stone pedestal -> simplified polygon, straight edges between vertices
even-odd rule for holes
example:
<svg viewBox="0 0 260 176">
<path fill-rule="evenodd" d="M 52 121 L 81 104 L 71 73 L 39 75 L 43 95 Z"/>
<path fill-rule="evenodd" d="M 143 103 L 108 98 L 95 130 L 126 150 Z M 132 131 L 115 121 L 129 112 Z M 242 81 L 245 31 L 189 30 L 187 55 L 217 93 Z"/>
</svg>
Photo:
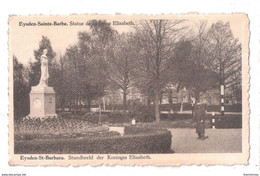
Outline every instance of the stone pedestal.
<svg viewBox="0 0 260 176">
<path fill-rule="evenodd" d="M 52 87 L 37 85 L 39 86 L 32 87 L 30 94 L 30 112 L 29 117 L 32 118 L 39 118 L 41 119 L 46 118 L 50 118 L 57 117 L 55 103 L 55 92 Z"/>
</svg>

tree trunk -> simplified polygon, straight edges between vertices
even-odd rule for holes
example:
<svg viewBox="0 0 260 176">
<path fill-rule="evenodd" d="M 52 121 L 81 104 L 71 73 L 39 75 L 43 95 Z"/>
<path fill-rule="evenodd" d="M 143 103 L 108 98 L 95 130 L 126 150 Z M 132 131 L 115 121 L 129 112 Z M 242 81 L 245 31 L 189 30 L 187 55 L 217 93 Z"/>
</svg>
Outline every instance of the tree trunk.
<svg viewBox="0 0 260 176">
<path fill-rule="evenodd" d="M 200 102 L 200 93 L 196 91 L 194 95 L 195 95 L 195 103 L 198 104 L 196 103 Z"/>
<path fill-rule="evenodd" d="M 168 94 L 168 100 L 169 104 L 168 115 L 169 119 L 171 117 L 171 113 L 173 112 L 172 106 L 173 107 L 172 93 L 172 89 L 169 89 Z"/>
<path fill-rule="evenodd" d="M 173 105 L 172 96 L 172 89 L 169 89 L 168 96 L 168 100 L 171 108 L 172 103 Z"/>
<path fill-rule="evenodd" d="M 106 106 L 105 97 L 102 98 L 103 102 L 103 110 L 106 110 Z"/>
<path fill-rule="evenodd" d="M 75 99 L 74 102 L 73 114 L 76 115 L 76 103 L 77 99 Z"/>
<path fill-rule="evenodd" d="M 72 100 L 68 101 L 70 102 L 69 105 L 69 110 L 71 113 L 72 109 Z"/>
<path fill-rule="evenodd" d="M 182 114 L 183 108 L 183 93 L 181 89 L 180 103 L 181 102 L 180 111 Z"/>
<path fill-rule="evenodd" d="M 87 101 L 87 108 L 88 112 L 90 112 L 91 104 L 91 100 L 89 98 Z"/>
<path fill-rule="evenodd" d="M 160 120 L 160 115 L 159 106 L 160 96 L 160 92 L 157 90 L 155 90 L 155 110 L 156 122 L 159 122 Z"/>
<path fill-rule="evenodd" d="M 183 108 L 183 101 L 181 101 L 180 113 L 181 112 L 182 114 Z"/>
<path fill-rule="evenodd" d="M 65 106 L 66 102 L 65 104 L 66 100 L 63 92 L 61 95 L 61 111 L 64 112 L 65 108 Z"/>
<path fill-rule="evenodd" d="M 101 117 L 102 119 L 101 112 L 101 105 L 99 101 L 99 117 L 98 124 L 102 124 L 102 120 Z"/>
<path fill-rule="evenodd" d="M 125 118 L 126 116 L 126 105 L 127 107 L 126 102 L 127 95 L 126 90 L 127 89 L 123 90 L 123 114 Z"/>
<path fill-rule="evenodd" d="M 64 70 L 63 57 L 60 57 L 61 72 L 61 86 L 64 87 Z M 63 112 L 64 110 L 64 109 L 67 103 L 66 104 L 66 99 L 64 91 L 64 90 L 63 88 L 61 96 L 62 98 L 61 106 Z"/>
<path fill-rule="evenodd" d="M 151 103 L 151 99 L 149 95 L 147 97 L 147 106 L 150 107 Z"/>
</svg>

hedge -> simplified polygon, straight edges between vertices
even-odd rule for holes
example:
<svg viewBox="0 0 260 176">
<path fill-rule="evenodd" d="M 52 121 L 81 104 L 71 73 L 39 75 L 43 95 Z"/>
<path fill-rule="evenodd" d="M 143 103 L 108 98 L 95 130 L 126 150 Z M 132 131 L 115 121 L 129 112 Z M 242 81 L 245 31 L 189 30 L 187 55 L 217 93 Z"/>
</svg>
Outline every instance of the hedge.
<svg viewBox="0 0 260 176">
<path fill-rule="evenodd" d="M 171 109 L 174 111 L 179 111 L 181 107 L 181 103 L 177 103 L 175 104 L 170 104 L 172 105 L 168 104 L 161 104 L 160 107 L 160 111 L 169 111 Z M 187 111 L 192 109 L 192 108 L 191 104 L 185 103 L 183 103 L 183 111 Z"/>
<path fill-rule="evenodd" d="M 215 128 L 229 129 L 232 128 L 242 128 L 242 115 L 233 115 L 229 114 L 231 115 L 225 115 L 224 119 L 222 116 L 218 115 L 215 116 Z M 212 115 L 211 118 L 209 118 L 211 121 Z M 211 124 L 212 126 L 212 123 Z"/>
<path fill-rule="evenodd" d="M 153 128 L 149 127 L 150 128 L 131 126 L 126 126 L 124 132 L 127 135 L 143 134 L 159 133 L 163 130 L 157 128 Z"/>
<path fill-rule="evenodd" d="M 170 151 L 171 145 L 171 134 L 168 130 L 151 129 L 145 130 L 145 133 L 141 133 L 136 134 L 133 129 L 131 130 L 127 130 L 126 136 L 118 136 L 95 138 L 83 138 L 85 137 L 77 138 L 72 138 L 68 139 L 64 138 L 58 139 L 40 139 L 29 141 L 15 141 L 14 148 L 14 153 L 17 154 L 84 154 L 82 153 L 88 154 L 101 153 L 99 154 L 126 153 L 132 154 L 145 153 L 166 153 Z"/>
<path fill-rule="evenodd" d="M 234 104 L 232 105 L 227 105 L 223 106 L 225 107 L 225 112 L 242 112 L 242 104 Z M 208 105 L 207 107 L 207 111 L 210 112 L 219 112 L 220 110 L 220 105 Z"/>
<path fill-rule="evenodd" d="M 171 104 L 173 105 L 165 104 L 161 104 L 160 107 L 160 111 L 169 111 L 171 109 L 174 111 L 179 111 L 181 106 L 181 104 L 179 103 L 175 104 Z M 225 112 L 242 112 L 242 104 L 234 104 L 232 105 L 225 105 Z M 207 111 L 210 112 L 220 112 L 220 107 L 221 109 L 220 105 L 207 105 Z M 185 103 L 183 103 L 183 111 L 187 111 L 192 110 L 192 108 L 191 104 Z"/>
</svg>

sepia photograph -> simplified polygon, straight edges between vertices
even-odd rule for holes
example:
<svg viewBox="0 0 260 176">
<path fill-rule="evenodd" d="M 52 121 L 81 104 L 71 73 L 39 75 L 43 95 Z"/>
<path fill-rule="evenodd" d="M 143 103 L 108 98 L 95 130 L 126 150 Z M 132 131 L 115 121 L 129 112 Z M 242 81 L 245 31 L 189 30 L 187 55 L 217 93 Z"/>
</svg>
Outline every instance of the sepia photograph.
<svg viewBox="0 0 260 176">
<path fill-rule="evenodd" d="M 10 164 L 28 165 L 63 164 L 129 164 L 143 165 L 147 164 L 164 165 L 191 164 L 244 164 L 248 162 L 249 152 L 249 107 L 248 103 L 249 75 L 248 57 L 249 21 L 247 15 L 241 13 L 233 14 L 215 14 L 205 15 L 192 13 L 179 15 L 112 15 L 26 16 L 9 16 L 9 97 L 10 105 L 9 144 Z"/>
</svg>

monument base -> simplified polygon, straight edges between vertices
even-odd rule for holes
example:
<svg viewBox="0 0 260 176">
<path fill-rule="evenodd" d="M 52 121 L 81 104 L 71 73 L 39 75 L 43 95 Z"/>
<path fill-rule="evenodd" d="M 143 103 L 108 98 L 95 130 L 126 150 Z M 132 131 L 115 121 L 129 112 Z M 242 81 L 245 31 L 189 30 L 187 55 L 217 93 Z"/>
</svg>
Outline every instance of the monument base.
<svg viewBox="0 0 260 176">
<path fill-rule="evenodd" d="M 39 85 L 37 86 L 32 87 L 30 94 L 30 112 L 29 117 L 33 119 L 36 118 L 44 119 L 47 118 L 55 118 L 57 117 L 55 105 L 55 92 L 53 89 L 53 87 Z"/>
</svg>

